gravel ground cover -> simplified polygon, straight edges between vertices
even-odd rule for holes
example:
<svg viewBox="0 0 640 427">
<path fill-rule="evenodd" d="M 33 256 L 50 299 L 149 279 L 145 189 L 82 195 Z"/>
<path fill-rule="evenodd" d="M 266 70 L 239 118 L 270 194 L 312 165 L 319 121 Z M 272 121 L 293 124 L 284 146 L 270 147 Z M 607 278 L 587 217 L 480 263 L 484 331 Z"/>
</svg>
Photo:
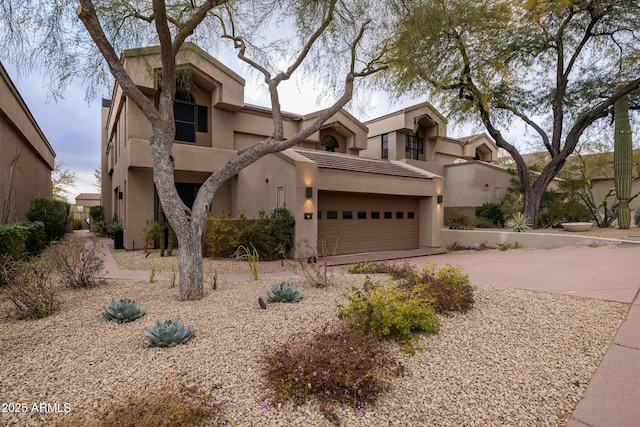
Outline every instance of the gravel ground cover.
<svg viewBox="0 0 640 427">
<path fill-rule="evenodd" d="M 98 425 L 99 413 L 116 402 L 129 402 L 165 389 L 195 384 L 216 396 L 229 426 L 330 426 L 316 401 L 297 407 L 289 405 L 263 407 L 265 392 L 261 376 L 260 356 L 269 348 L 283 343 L 288 337 L 308 334 L 337 325 L 337 306 L 350 287 L 362 285 L 365 277 L 337 271 L 333 287 L 318 290 L 303 283 L 301 276 L 234 283 L 221 280 L 216 291 L 207 288 L 203 301 L 177 302 L 177 290 L 164 280 L 153 283 L 111 280 L 97 288 L 82 290 L 60 289 L 61 311 L 50 317 L 35 321 L 16 321 L 3 316 L 0 338 L 0 400 L 4 403 L 24 403 L 30 409 L 25 413 L 0 412 L 0 425 L 67 425 L 71 418 L 86 426 Z M 480 286 L 476 288 L 476 307 L 470 313 L 441 319 L 441 333 L 420 339 L 421 350 L 414 356 L 406 355 L 395 343 L 388 343 L 394 355 L 405 365 L 406 373 L 394 379 L 391 391 L 381 396 L 376 404 L 363 410 L 335 408 L 341 425 L 408 426 L 565 425 L 629 309 L 627 305 L 577 297 Z M 195 330 L 195 337 L 188 344 L 166 349 L 150 347 L 141 330 L 156 321 L 179 317 Z M 140 302 L 148 314 L 138 321 L 119 325 L 102 319 L 101 311 L 112 299 L 131 298 Z M 267 310 L 261 310 L 256 301 L 274 284 L 285 279 L 302 289 L 305 298 L 297 304 L 270 304 Z M 57 403 L 62 413 L 37 413 L 31 407 L 42 402 Z M 230 271 L 243 263 L 224 260 L 219 271 Z M 5 313 L 11 309 L 8 301 L 1 301 L 0 308 Z M 266 271 L 266 263 L 261 263 L 261 271 Z"/>
</svg>

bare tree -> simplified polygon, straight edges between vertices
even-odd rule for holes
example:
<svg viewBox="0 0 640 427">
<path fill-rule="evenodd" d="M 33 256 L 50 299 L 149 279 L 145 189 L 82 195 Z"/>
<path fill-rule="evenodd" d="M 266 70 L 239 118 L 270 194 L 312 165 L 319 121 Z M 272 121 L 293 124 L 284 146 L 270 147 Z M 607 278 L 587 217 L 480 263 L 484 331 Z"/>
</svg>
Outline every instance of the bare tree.
<svg viewBox="0 0 640 427">
<path fill-rule="evenodd" d="M 54 169 L 52 172 L 51 177 L 53 188 L 53 198 L 65 200 L 70 192 L 70 188 L 75 188 L 76 172 L 72 170 L 64 168 L 64 163 L 55 161 L 54 164 Z"/>
<path fill-rule="evenodd" d="M 15 185 L 17 177 L 17 170 L 18 172 L 17 164 L 22 154 L 22 151 L 16 153 L 3 172 L 3 180 L 0 184 L 1 194 L 0 202 L 2 207 L 2 215 L 0 219 L 0 224 L 6 224 L 15 219 L 15 208 L 17 203 L 15 191 Z M 11 218 L 12 211 L 14 214 L 14 218 Z"/>
</svg>

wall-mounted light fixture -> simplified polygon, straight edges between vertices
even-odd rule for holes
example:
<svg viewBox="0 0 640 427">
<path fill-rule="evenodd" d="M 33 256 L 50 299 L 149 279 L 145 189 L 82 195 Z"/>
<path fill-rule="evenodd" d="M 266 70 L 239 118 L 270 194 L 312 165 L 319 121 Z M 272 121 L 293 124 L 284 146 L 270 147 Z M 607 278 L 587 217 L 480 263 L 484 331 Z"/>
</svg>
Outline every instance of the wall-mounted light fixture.
<svg viewBox="0 0 640 427">
<path fill-rule="evenodd" d="M 306 197 L 307 199 L 311 199 L 313 195 L 313 188 L 311 187 L 306 187 Z"/>
<path fill-rule="evenodd" d="M 437 195 L 437 204 L 442 204 L 443 202 L 443 195 Z"/>
<path fill-rule="evenodd" d="M 118 192 L 118 199 L 123 199 L 123 192 L 119 191 L 121 192 Z"/>
</svg>

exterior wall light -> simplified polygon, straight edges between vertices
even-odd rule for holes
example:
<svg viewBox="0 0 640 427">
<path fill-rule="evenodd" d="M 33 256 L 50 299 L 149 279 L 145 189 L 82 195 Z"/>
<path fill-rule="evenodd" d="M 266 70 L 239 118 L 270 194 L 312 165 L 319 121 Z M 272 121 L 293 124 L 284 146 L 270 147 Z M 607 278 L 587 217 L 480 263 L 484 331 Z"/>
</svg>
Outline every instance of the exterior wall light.
<svg viewBox="0 0 640 427">
<path fill-rule="evenodd" d="M 437 204 L 442 204 L 443 202 L 443 195 L 437 195 Z"/>
<path fill-rule="evenodd" d="M 311 187 L 306 187 L 306 197 L 307 199 L 311 199 L 313 195 L 313 188 Z"/>
</svg>

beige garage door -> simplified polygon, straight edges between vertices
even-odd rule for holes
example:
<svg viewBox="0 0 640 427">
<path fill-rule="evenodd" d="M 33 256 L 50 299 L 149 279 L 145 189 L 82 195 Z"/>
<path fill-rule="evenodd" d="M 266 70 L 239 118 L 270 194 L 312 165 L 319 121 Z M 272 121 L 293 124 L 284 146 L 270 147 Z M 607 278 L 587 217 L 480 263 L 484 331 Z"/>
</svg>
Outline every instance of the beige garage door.
<svg viewBox="0 0 640 427">
<path fill-rule="evenodd" d="M 418 199 L 409 197 L 374 196 L 349 193 L 331 192 L 320 191 L 318 203 L 318 235 L 319 243 L 325 242 L 330 254 L 337 243 L 336 254 L 344 254 L 370 252 L 390 250 L 413 249 L 419 247 L 419 234 Z"/>
</svg>

